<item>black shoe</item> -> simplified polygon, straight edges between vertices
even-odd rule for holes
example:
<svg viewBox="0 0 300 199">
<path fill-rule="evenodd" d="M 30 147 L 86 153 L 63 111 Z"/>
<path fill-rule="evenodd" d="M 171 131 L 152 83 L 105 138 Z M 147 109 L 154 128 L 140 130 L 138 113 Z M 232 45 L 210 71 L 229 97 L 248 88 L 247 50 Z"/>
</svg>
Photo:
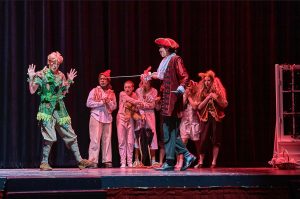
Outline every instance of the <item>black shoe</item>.
<svg viewBox="0 0 300 199">
<path fill-rule="evenodd" d="M 163 167 L 154 168 L 155 170 L 160 171 L 172 171 L 176 168 L 173 166 L 172 166 L 165 162 L 162 166 Z"/>
<path fill-rule="evenodd" d="M 180 171 L 184 171 L 185 170 L 196 160 L 196 157 L 194 155 L 190 154 L 185 157 L 184 158 L 184 163 L 180 170 Z"/>
</svg>

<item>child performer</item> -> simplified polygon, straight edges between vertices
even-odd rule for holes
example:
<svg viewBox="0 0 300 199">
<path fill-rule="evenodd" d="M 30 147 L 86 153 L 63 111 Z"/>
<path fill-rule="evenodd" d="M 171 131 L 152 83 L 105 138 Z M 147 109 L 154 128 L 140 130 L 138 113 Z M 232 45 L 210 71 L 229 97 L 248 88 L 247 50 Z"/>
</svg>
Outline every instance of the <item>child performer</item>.
<svg viewBox="0 0 300 199">
<path fill-rule="evenodd" d="M 100 147 L 100 143 L 101 141 L 102 160 L 103 166 L 108 168 L 112 166 L 112 149 L 111 145 L 112 127 L 112 122 L 113 118 L 111 113 L 115 110 L 117 106 L 115 92 L 111 89 L 110 80 L 110 70 L 106 70 L 106 71 L 99 74 L 98 79 L 99 85 L 91 90 L 87 99 L 86 106 L 91 109 L 90 113 L 89 131 L 90 135 L 89 156 L 89 160 L 93 162 L 93 168 L 98 168 L 98 163 Z"/>
<path fill-rule="evenodd" d="M 188 139 L 191 139 L 196 145 L 196 149 L 199 148 L 200 125 L 200 122 L 197 114 L 197 110 L 199 103 L 199 98 L 198 87 L 197 83 L 191 80 L 190 80 L 189 84 L 183 96 L 184 109 L 180 125 L 180 135 L 183 142 L 186 146 Z M 183 156 L 179 154 L 179 159 L 177 167 L 181 169 L 183 162 Z"/>
<path fill-rule="evenodd" d="M 134 83 L 129 80 L 124 83 L 124 91 L 120 92 L 119 97 L 119 108 L 116 122 L 119 147 L 120 160 L 121 168 L 125 168 L 126 166 L 126 161 L 128 166 L 128 167 L 132 167 L 132 161 L 134 146 L 134 111 L 138 110 L 136 108 L 142 105 L 143 104 L 139 101 L 135 92 L 133 92 L 134 88 Z"/>
<path fill-rule="evenodd" d="M 141 78 L 140 86 L 136 91 L 137 96 L 139 101 L 140 100 L 143 104 L 142 108 L 140 108 L 139 111 L 142 116 L 143 128 L 150 128 L 153 133 L 153 137 L 152 142 L 150 146 L 151 162 L 150 161 L 151 166 L 155 167 L 159 166 L 159 164 L 155 159 L 155 153 L 158 148 L 157 138 L 156 129 L 155 118 L 155 114 L 154 110 L 156 105 L 157 95 L 157 91 L 155 88 L 151 87 L 151 82 L 146 80 L 143 78 Z M 136 150 L 136 161 L 138 161 L 138 150 Z"/>
</svg>

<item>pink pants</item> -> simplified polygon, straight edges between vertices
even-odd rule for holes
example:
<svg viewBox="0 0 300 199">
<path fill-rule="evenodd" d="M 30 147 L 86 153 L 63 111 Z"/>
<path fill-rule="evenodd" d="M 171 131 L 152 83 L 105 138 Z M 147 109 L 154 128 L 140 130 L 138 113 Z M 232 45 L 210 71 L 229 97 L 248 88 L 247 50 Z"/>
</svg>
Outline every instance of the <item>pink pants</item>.
<svg viewBox="0 0 300 199">
<path fill-rule="evenodd" d="M 112 151 L 111 142 L 112 128 L 112 124 L 110 123 L 102 123 L 98 121 L 91 116 L 90 117 L 89 129 L 90 135 L 89 156 L 89 160 L 98 163 L 99 154 L 100 148 L 100 143 L 101 141 L 102 159 L 102 163 L 112 162 Z"/>
<path fill-rule="evenodd" d="M 126 157 L 127 159 L 127 164 L 132 164 L 133 153 L 134 147 L 134 122 L 132 118 L 128 119 L 125 119 L 123 115 L 119 114 L 118 113 L 116 123 L 117 121 L 117 131 L 119 147 L 120 161 L 121 164 L 126 164 Z"/>
</svg>

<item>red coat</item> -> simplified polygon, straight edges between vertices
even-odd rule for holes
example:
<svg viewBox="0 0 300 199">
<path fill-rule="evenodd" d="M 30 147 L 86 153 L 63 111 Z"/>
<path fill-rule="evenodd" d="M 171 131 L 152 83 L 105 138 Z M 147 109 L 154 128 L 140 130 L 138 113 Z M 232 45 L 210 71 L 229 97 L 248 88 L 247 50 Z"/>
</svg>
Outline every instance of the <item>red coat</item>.
<svg viewBox="0 0 300 199">
<path fill-rule="evenodd" d="M 183 100 L 182 94 L 177 94 L 169 92 L 172 91 L 176 91 L 178 87 L 178 86 L 182 85 L 185 89 L 188 84 L 189 80 L 189 76 L 183 62 L 182 58 L 176 55 L 171 58 L 169 62 L 166 70 L 164 74 L 164 79 L 163 79 L 160 91 L 162 92 L 161 113 L 162 115 L 167 116 L 172 116 L 179 117 L 181 112 L 182 110 L 183 112 L 183 104 L 182 100 Z"/>
</svg>

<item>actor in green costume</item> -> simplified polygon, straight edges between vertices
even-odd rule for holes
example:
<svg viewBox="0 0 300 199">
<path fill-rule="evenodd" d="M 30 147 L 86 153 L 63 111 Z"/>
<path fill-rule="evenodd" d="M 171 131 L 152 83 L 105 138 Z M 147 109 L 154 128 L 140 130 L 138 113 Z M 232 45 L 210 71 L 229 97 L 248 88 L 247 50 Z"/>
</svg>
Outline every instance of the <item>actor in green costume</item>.
<svg viewBox="0 0 300 199">
<path fill-rule="evenodd" d="M 53 52 L 48 55 L 48 67 L 46 66 L 41 71 L 35 72 L 35 65 L 30 64 L 28 70 L 29 80 L 28 78 L 30 94 L 34 94 L 36 92 L 40 96 L 41 100 L 37 116 L 37 120 L 40 122 L 41 130 L 43 137 L 43 154 L 40 166 L 40 170 L 52 170 L 51 166 L 49 165 L 48 160 L 52 144 L 57 141 L 56 132 L 57 131 L 64 141 L 66 145 L 73 153 L 80 169 L 88 167 L 92 164 L 87 160 L 82 158 L 78 147 L 77 136 L 71 126 L 71 119 L 66 109 L 63 99 L 74 79 L 77 75 L 77 71 L 75 69 L 71 69 L 69 73 L 67 73 L 67 80 L 63 73 L 58 70 L 59 66 L 63 61 L 63 58 L 59 52 Z"/>
</svg>

